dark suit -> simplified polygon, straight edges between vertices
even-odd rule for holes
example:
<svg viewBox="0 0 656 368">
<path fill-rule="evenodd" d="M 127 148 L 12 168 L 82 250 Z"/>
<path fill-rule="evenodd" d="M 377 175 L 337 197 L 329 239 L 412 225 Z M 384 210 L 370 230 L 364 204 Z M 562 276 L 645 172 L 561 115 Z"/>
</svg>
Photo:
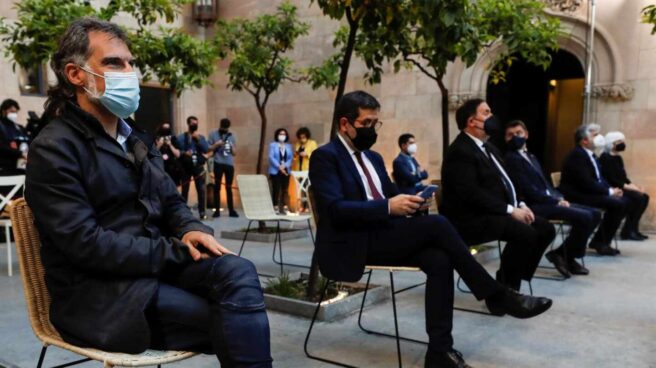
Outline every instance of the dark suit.
<svg viewBox="0 0 656 368">
<path fill-rule="evenodd" d="M 572 226 L 568 236 L 559 249 L 566 252 L 568 259 L 578 258 L 584 256 L 588 239 L 600 221 L 601 215 L 600 211 L 587 207 L 573 204 L 569 207 L 558 206 L 559 201 L 565 197 L 555 189 L 545 177 L 541 166 L 535 156 L 526 151 L 527 159 L 518 151 L 508 151 L 505 156 L 505 162 L 508 172 L 518 189 L 523 195 L 524 200 L 536 215 L 552 220 L 565 220 Z"/>
<path fill-rule="evenodd" d="M 235 256 L 227 256 L 194 262 L 180 239 L 190 230 L 212 234 L 213 230 L 194 218 L 163 167 L 163 160 L 147 135 L 135 127 L 127 138 L 127 151 L 103 129 L 99 121 L 72 103 L 68 103 L 62 116 L 52 120 L 32 143 L 26 178 L 26 200 L 33 210 L 42 245 L 42 258 L 47 286 L 52 298 L 50 310 L 51 321 L 67 342 L 112 351 L 138 353 L 150 347 L 207 351 L 214 350 L 223 362 L 242 361 L 238 351 L 229 344 L 231 339 L 260 339 L 266 331 L 267 341 L 253 342 L 268 347 L 268 324 L 255 269 L 249 261 Z M 254 329 L 253 320 L 257 323 L 258 334 L 247 334 Z"/>
<path fill-rule="evenodd" d="M 561 182 L 559 189 L 568 201 L 606 210 L 602 221 L 591 242 L 591 246 L 609 246 L 626 212 L 626 199 L 610 196 L 609 192 L 610 186 L 602 176 L 601 166 L 597 160 L 599 171 L 599 178 L 590 157 L 583 147 L 576 146 L 565 159 L 561 175 Z"/>
<path fill-rule="evenodd" d="M 499 171 L 471 137 L 462 131 L 450 145 L 442 167 L 443 196 L 439 210 L 452 222 L 469 245 L 474 245 L 498 239 L 508 241 L 501 257 L 501 265 L 496 277 L 509 286 L 518 290 L 522 279 L 531 281 L 543 253 L 555 236 L 554 227 L 546 220 L 537 215 L 533 224 L 527 225 L 512 218 L 507 212 L 508 205 L 512 203 Z M 491 145 L 489 150 L 499 163 L 503 163 L 497 150 Z"/>
<path fill-rule="evenodd" d="M 421 184 L 421 181 L 428 178 L 428 174 L 425 170 L 417 171 L 420 167 L 415 158 L 402 152 L 393 160 L 393 178 L 401 193 L 414 195 L 422 191 L 426 187 Z"/>
<path fill-rule="evenodd" d="M 387 176 L 382 156 L 372 151 L 365 151 L 364 155 L 370 160 L 381 183 L 384 199 L 368 201 L 364 184 L 349 152 L 337 136 L 329 143 L 315 150 L 311 156 L 309 174 L 312 183 L 319 215 L 316 244 L 316 253 L 322 274 L 327 278 L 340 281 L 356 281 L 361 278 L 365 264 L 419 266 L 427 274 L 426 303 L 427 330 L 430 338 L 429 349 L 436 352 L 448 351 L 452 346 L 453 269 L 457 270 L 478 299 L 483 299 L 499 291 L 500 287 L 474 259 L 455 230 L 443 216 L 393 217 L 389 215 L 387 199 L 400 193 Z"/>
</svg>

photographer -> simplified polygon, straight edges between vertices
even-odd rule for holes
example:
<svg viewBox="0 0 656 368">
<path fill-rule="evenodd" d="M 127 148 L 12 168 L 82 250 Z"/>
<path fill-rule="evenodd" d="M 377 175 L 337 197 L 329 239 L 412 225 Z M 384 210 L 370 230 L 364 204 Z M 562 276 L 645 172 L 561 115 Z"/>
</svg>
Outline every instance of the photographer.
<svg viewBox="0 0 656 368">
<path fill-rule="evenodd" d="M 214 164 L 213 168 L 215 181 L 214 192 L 214 203 L 215 211 L 213 215 L 215 218 L 220 216 L 220 191 L 222 178 L 225 174 L 225 188 L 229 213 L 229 217 L 239 217 L 234 208 L 232 192 L 232 186 L 234 175 L 234 160 L 236 145 L 236 139 L 234 134 L 229 131 L 231 123 L 229 119 L 223 118 L 220 122 L 220 128 L 216 131 L 211 132 L 209 136 L 209 150 L 213 152 Z"/>
<path fill-rule="evenodd" d="M 169 123 L 163 123 L 157 131 L 156 146 L 159 151 L 162 155 L 165 171 L 171 178 L 177 187 L 181 186 L 183 176 L 185 175 L 181 162 L 179 160 L 181 153 L 177 146 L 177 139 L 173 136 L 171 127 Z"/>
<path fill-rule="evenodd" d="M 182 196 L 187 202 L 190 181 L 194 180 L 198 197 L 198 208 L 200 219 L 207 219 L 205 212 L 206 203 L 205 202 L 205 176 L 204 178 L 206 160 L 204 154 L 208 153 L 209 147 L 205 137 L 198 132 L 198 118 L 190 115 L 187 119 L 188 131 L 178 136 L 177 141 L 178 146 L 183 151 L 180 157 L 184 171 L 184 175 L 182 179 Z"/>
<path fill-rule="evenodd" d="M 28 150 L 28 137 L 24 128 L 18 124 L 18 112 L 20 108 L 17 102 L 12 99 L 5 99 L 0 106 L 0 175 L 9 175 L 24 174 Z"/>
</svg>

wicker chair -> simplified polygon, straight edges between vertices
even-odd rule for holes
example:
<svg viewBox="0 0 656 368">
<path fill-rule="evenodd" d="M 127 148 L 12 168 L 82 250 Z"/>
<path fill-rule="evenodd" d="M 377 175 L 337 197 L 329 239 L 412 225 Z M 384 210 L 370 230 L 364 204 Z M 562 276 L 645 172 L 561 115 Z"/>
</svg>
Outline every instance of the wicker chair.
<svg viewBox="0 0 656 368">
<path fill-rule="evenodd" d="M 40 253 L 40 241 L 39 236 L 33 224 L 33 215 L 25 200 L 21 198 L 12 203 L 10 211 L 25 296 L 31 326 L 36 336 L 43 344 L 37 367 L 42 367 L 47 348 L 52 345 L 86 357 L 86 358 L 58 366 L 53 368 L 68 366 L 92 360 L 102 361 L 104 367 L 122 366 L 126 367 L 153 366 L 183 360 L 195 356 L 196 352 L 176 351 L 165 351 L 147 350 L 140 354 L 131 354 L 107 352 L 96 349 L 79 347 L 65 342 L 50 322 L 49 318 L 50 296 L 46 287 Z"/>
</svg>

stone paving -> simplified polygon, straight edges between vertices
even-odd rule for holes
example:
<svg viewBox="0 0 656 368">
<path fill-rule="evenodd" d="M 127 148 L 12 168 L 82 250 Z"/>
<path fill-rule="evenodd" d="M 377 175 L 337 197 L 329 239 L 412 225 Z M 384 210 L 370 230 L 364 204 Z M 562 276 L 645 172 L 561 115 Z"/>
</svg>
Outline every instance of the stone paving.
<svg viewBox="0 0 656 368">
<path fill-rule="evenodd" d="M 656 295 L 654 287 L 656 276 L 656 234 L 647 242 L 620 241 L 621 256 L 612 258 L 589 255 L 585 261 L 592 274 L 586 277 L 575 277 L 566 281 L 534 280 L 533 285 L 534 293 L 554 298 L 554 305 L 550 311 L 534 319 L 526 320 L 493 317 L 456 311 L 454 321 L 455 347 L 462 352 L 470 365 L 479 368 L 506 367 L 569 367 L 613 368 L 624 367 L 656 368 Z M 6 248 L 2 243 L 0 252 L 0 367 L 34 367 L 41 347 L 31 330 L 26 314 L 21 283 L 15 262 L 15 276 L 7 277 Z M 317 324 L 310 349 L 315 353 L 363 367 L 397 367 L 394 339 L 368 335 L 358 329 L 356 314 L 337 321 Z M 269 311 L 274 367 L 330 367 L 330 365 L 307 359 L 303 351 L 303 343 L 310 320 Z M 398 304 L 402 335 L 425 340 L 423 286 L 399 295 Z M 272 244 L 247 243 L 243 256 L 253 260 L 261 273 L 276 274 L 280 270 L 271 260 Z M 391 305 L 390 301 L 369 307 L 364 315 L 367 326 L 393 332 Z M 310 238 L 285 242 L 285 261 L 303 264 L 309 263 L 312 247 Z M 423 367 L 425 345 L 403 342 L 403 363 L 405 367 Z M 218 363 L 214 356 L 200 356 L 170 366 L 175 367 L 217 367 Z M 220 229 L 235 229 L 246 226 L 243 217 L 236 219 L 222 217 L 208 222 L 220 233 Z M 46 357 L 46 366 L 61 364 L 74 359 L 74 355 L 52 347 Z M 400 273 L 397 278 L 397 288 L 424 279 L 421 273 Z M 476 305 L 470 295 L 456 292 L 456 305 Z M 241 241 L 222 240 L 223 244 L 237 251 Z M 377 283 L 385 284 L 388 278 L 386 273 L 381 272 L 373 277 Z M 485 265 L 491 273 L 496 269 L 498 260 Z M 81 366 L 101 366 L 92 362 Z"/>
</svg>

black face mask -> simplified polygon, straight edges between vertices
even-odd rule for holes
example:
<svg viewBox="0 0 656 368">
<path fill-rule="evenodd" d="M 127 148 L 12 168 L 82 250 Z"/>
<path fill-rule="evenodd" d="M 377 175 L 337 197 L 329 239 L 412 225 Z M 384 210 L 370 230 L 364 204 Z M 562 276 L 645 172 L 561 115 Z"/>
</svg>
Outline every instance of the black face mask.
<svg viewBox="0 0 656 368">
<path fill-rule="evenodd" d="M 376 131 L 374 127 L 366 128 L 362 127 L 358 128 L 354 127 L 357 133 L 356 137 L 351 140 L 356 149 L 360 151 L 368 150 L 376 143 L 377 139 L 377 135 Z"/>
<path fill-rule="evenodd" d="M 518 136 L 513 136 L 510 141 L 507 142 L 507 146 L 509 150 L 515 151 L 520 149 L 524 146 L 526 142 L 526 138 Z"/>
<path fill-rule="evenodd" d="M 196 124 L 193 124 L 189 125 L 189 131 L 192 133 L 196 132 L 198 129 L 198 125 Z"/>
<path fill-rule="evenodd" d="M 626 144 L 624 143 L 620 143 L 615 146 L 616 151 L 619 152 L 625 151 L 626 147 Z"/>
<path fill-rule="evenodd" d="M 226 129 L 222 128 L 218 130 L 221 135 L 225 135 L 228 131 L 228 129 Z"/>
<path fill-rule="evenodd" d="M 501 125 L 499 121 L 495 115 L 491 115 L 491 116 L 487 118 L 484 122 L 484 128 L 483 128 L 487 135 L 490 136 L 495 135 L 501 129 Z"/>
</svg>

